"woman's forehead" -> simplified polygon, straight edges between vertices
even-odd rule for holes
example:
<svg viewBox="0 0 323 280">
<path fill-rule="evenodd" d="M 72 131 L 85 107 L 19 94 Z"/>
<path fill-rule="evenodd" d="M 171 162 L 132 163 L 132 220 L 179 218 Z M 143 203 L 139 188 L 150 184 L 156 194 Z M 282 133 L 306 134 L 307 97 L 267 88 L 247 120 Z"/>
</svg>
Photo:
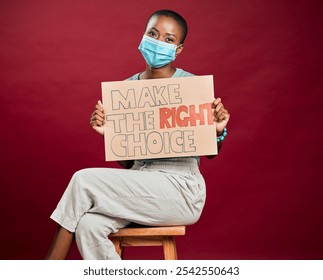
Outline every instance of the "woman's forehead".
<svg viewBox="0 0 323 280">
<path fill-rule="evenodd" d="M 156 28 L 157 29 L 161 32 L 171 33 L 176 35 L 180 35 L 182 33 L 182 29 L 178 22 L 174 19 L 170 17 L 166 16 L 158 16 L 156 15 L 152 17 L 147 24 L 146 30 L 148 30 L 152 28 Z"/>
</svg>

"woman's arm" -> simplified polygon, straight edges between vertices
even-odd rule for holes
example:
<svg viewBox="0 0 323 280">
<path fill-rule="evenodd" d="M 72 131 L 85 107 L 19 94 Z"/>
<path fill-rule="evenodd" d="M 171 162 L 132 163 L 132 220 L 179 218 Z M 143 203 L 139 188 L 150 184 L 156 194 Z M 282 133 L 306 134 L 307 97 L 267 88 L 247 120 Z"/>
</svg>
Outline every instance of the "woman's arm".
<svg viewBox="0 0 323 280">
<path fill-rule="evenodd" d="M 98 101 L 98 102 L 95 107 L 94 111 L 91 116 L 90 123 L 90 124 L 94 130 L 98 133 L 103 136 L 104 134 L 104 125 L 105 121 L 104 118 L 104 110 L 101 101 Z M 118 161 L 119 164 L 123 167 L 127 169 L 131 168 L 133 166 L 134 162 L 133 160 L 129 160 L 127 161 Z"/>
<path fill-rule="evenodd" d="M 214 121 L 216 124 L 216 132 L 218 137 L 222 135 L 229 121 L 230 117 L 230 115 L 227 109 L 226 110 L 221 100 L 221 98 L 217 98 L 212 102 L 213 114 Z M 217 143 L 218 145 L 218 152 L 219 152 L 222 146 L 222 141 L 221 141 Z M 210 159 L 214 158 L 217 155 L 208 155 L 207 158 Z"/>
<path fill-rule="evenodd" d="M 94 130 L 98 133 L 103 136 L 104 134 L 104 129 L 103 127 L 105 122 L 104 117 L 104 110 L 101 101 L 97 101 L 99 102 L 95 105 L 95 109 L 91 116 L 90 120 L 90 124 Z"/>
</svg>

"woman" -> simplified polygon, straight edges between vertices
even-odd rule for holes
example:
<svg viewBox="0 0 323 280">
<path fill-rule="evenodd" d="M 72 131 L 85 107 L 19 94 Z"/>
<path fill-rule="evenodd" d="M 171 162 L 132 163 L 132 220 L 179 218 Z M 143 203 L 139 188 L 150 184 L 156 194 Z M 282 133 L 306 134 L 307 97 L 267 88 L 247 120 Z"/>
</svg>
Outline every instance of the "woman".
<svg viewBox="0 0 323 280">
<path fill-rule="evenodd" d="M 107 237 L 111 232 L 115 232 L 133 222 L 146 225 L 156 226 L 193 224 L 200 218 L 205 201 L 205 182 L 199 171 L 199 157 L 184 157 L 180 158 L 151 159 L 119 162 L 126 169 L 95 168 L 82 170 L 75 173 L 57 207 L 51 216 L 59 225 L 51 247 L 46 259 L 61 259 L 65 258 L 75 237 L 78 248 L 84 259 L 120 259 L 111 242 Z M 183 45 L 187 32 L 187 25 L 184 19 L 175 12 L 167 10 L 156 11 L 149 19 L 144 36 L 138 48 L 146 61 L 146 69 L 128 79 L 137 80 L 192 76 L 192 74 L 173 66 L 172 62 L 183 50 Z M 218 148 L 221 148 L 222 141 L 226 134 L 226 128 L 230 115 L 221 102 L 221 98 L 216 98 L 213 103 L 214 118 L 218 137 Z M 91 117 L 91 125 L 95 131 L 103 135 L 104 113 L 102 105 L 99 101 Z"/>
</svg>

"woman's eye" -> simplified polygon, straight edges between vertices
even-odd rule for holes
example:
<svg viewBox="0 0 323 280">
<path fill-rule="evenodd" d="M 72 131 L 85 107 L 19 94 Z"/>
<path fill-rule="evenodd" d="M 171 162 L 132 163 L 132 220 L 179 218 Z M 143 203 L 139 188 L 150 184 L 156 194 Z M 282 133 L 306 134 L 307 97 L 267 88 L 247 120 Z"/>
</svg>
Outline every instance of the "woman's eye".
<svg viewBox="0 0 323 280">
<path fill-rule="evenodd" d="M 168 43 L 173 43 L 175 41 L 171 38 L 166 38 L 165 42 L 166 41 Z"/>
<path fill-rule="evenodd" d="M 150 32 L 146 33 L 152 37 L 156 37 L 158 35 L 153 31 L 148 31 Z"/>
</svg>

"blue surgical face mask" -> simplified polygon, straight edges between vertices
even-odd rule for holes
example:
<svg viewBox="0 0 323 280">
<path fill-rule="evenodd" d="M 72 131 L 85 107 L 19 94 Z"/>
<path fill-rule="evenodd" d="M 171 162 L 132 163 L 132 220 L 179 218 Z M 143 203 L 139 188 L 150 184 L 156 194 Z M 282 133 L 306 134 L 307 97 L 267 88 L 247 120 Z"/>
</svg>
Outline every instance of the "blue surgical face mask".
<svg viewBox="0 0 323 280">
<path fill-rule="evenodd" d="M 155 39 L 146 35 L 144 35 L 142 40 L 138 48 L 142 54 L 147 64 L 153 68 L 159 68 L 168 64 L 175 60 L 175 56 L 177 47 L 177 45 L 164 42 Z"/>
</svg>

